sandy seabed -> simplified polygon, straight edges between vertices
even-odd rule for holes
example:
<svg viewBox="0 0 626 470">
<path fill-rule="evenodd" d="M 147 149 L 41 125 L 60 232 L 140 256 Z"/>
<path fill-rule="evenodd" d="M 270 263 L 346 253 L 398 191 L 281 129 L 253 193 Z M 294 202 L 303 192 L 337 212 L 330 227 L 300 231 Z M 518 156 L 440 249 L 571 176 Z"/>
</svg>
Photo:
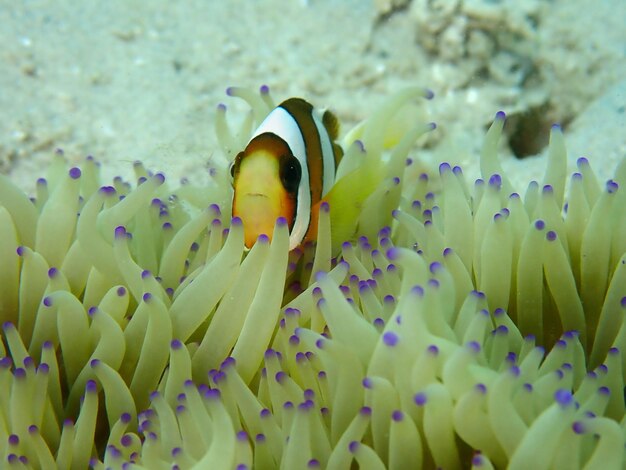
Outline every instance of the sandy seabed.
<svg viewBox="0 0 626 470">
<path fill-rule="evenodd" d="M 176 180 L 187 175 L 202 183 L 218 148 L 213 130 L 215 105 L 224 101 L 235 110 L 245 108 L 223 94 L 228 85 L 255 87 L 268 83 L 276 100 L 300 95 L 320 107 L 331 107 L 347 128 L 367 116 L 376 105 L 403 86 L 419 84 L 431 88 L 437 97 L 425 107 L 424 119 L 437 121 L 439 127 L 415 154 L 436 163 L 444 159 L 476 171 L 477 153 L 486 126 L 500 108 L 508 113 L 508 139 L 502 143 L 506 169 L 524 182 L 541 174 L 542 159 L 516 159 L 511 156 L 541 153 L 550 124 L 558 121 L 564 126 L 571 160 L 587 155 L 602 178 L 607 178 L 626 151 L 626 2 L 619 0 L 595 2 L 592 9 L 588 0 L 501 2 L 470 0 L 429 1 L 425 0 L 330 0 L 126 1 L 88 2 L 36 0 L 21 2 L 0 2 L 0 167 L 27 191 L 32 191 L 36 177 L 43 175 L 55 149 L 62 148 L 70 162 L 79 162 L 88 154 L 103 163 L 104 181 L 116 175 L 132 176 L 132 162 L 139 159 Z"/>
</svg>

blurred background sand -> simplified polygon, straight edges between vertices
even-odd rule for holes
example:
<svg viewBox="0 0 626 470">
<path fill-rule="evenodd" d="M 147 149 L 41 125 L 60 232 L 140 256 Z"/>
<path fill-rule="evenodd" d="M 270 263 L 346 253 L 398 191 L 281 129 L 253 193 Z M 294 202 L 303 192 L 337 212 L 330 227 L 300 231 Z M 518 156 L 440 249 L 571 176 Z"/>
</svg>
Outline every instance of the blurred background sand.
<svg viewBox="0 0 626 470">
<path fill-rule="evenodd" d="M 20 2 L 0 0 L 0 171 L 9 174 L 24 190 L 32 192 L 36 178 L 43 175 L 54 150 L 61 147 L 70 162 L 77 163 L 90 154 L 103 163 L 104 181 L 118 174 L 131 178 L 133 161 L 142 160 L 150 169 L 164 171 L 172 181 L 188 176 L 201 183 L 208 178 L 208 165 L 218 150 L 213 127 L 216 104 L 224 101 L 234 111 L 246 108 L 223 93 L 230 84 L 255 88 L 267 83 L 276 101 L 299 95 L 317 106 L 333 108 L 346 130 L 400 88 L 418 83 L 435 91 L 435 99 L 425 105 L 425 119 L 436 121 L 439 127 L 413 155 L 435 164 L 444 159 L 463 166 L 475 177 L 478 152 L 486 127 L 497 110 L 504 110 L 509 117 L 501 150 L 507 168 L 520 183 L 542 175 L 543 160 L 527 156 L 543 152 L 550 123 L 560 122 L 565 130 L 571 162 L 581 155 L 587 156 L 603 179 L 609 178 L 617 161 L 626 156 L 626 1 L 622 0 L 533 0 L 514 2 L 487 0 L 193 0 L 182 2 L 159 0 L 114 0 L 103 2 L 32 0 Z"/>
</svg>

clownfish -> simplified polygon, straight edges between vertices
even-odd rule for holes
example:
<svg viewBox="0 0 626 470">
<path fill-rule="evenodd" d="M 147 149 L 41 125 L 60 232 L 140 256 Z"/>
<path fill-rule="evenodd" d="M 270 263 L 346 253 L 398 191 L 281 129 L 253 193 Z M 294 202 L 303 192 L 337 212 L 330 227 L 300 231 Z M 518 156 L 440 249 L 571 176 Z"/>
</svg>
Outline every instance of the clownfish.
<svg viewBox="0 0 626 470">
<path fill-rule="evenodd" d="M 316 237 L 317 216 L 320 202 L 333 186 L 337 166 L 343 154 L 341 147 L 335 141 L 338 135 L 338 121 L 331 112 L 318 110 L 302 98 L 289 98 L 271 111 L 256 130 L 243 151 L 237 154 L 230 167 L 233 188 L 232 215 L 242 219 L 244 229 L 245 245 L 248 249 L 253 246 L 259 235 L 264 234 L 271 238 L 277 217 L 285 217 L 289 228 L 289 250 L 294 249 L 304 241 Z"/>
</svg>

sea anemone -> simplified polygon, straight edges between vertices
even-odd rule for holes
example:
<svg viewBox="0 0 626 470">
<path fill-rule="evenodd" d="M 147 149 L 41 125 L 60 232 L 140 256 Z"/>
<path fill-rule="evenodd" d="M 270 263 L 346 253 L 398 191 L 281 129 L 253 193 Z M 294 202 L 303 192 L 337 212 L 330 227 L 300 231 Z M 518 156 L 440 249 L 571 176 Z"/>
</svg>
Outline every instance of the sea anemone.
<svg viewBox="0 0 626 470">
<path fill-rule="evenodd" d="M 565 147 L 560 127 L 553 126 L 544 181 L 531 183 L 521 197 L 498 163 L 496 149 L 506 116 L 497 113 L 480 156 L 482 178 L 470 185 L 459 168 L 443 162 L 435 172 L 407 157 L 416 137 L 434 126 L 421 124 L 405 129 L 395 146 L 390 143 L 389 124 L 408 100 L 429 94 L 415 88 L 402 92 L 345 138 L 346 155 L 336 182 L 359 192 L 352 174 L 373 162 L 381 165 L 379 185 L 364 198 L 351 234 L 333 233 L 333 217 L 341 217 L 340 208 L 321 205 L 317 243 L 289 251 L 286 221 L 278 219 L 271 240 L 264 236 L 245 254 L 241 220 L 230 217 L 226 162 L 274 104 L 265 86 L 259 94 L 232 88 L 228 94 L 245 98 L 253 109 L 238 132 L 230 132 L 223 105 L 218 106 L 218 133 L 226 158 L 217 164 L 212 185 L 169 189 L 164 177 L 135 164 L 136 186 L 116 178 L 111 186 L 101 186 L 97 162 L 89 156 L 79 168 L 68 169 L 60 152 L 32 200 L 0 174 L 0 317 L 3 323 L 0 366 L 0 457 L 7 468 L 291 468 L 349 469 L 356 461 L 361 468 L 623 468 L 626 461 L 624 385 L 626 342 L 626 196 L 626 160 L 616 169 L 614 179 L 601 186 L 584 157 L 567 184 Z"/>
</svg>

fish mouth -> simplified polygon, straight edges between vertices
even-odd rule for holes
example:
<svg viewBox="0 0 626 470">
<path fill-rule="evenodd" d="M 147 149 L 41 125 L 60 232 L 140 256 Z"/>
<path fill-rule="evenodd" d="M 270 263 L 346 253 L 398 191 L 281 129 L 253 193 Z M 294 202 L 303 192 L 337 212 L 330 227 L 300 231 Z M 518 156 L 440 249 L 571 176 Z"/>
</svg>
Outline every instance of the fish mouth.
<svg viewBox="0 0 626 470">
<path fill-rule="evenodd" d="M 250 192 L 245 194 L 248 197 L 257 197 L 268 198 L 270 197 L 266 194 L 255 192 Z"/>
</svg>

